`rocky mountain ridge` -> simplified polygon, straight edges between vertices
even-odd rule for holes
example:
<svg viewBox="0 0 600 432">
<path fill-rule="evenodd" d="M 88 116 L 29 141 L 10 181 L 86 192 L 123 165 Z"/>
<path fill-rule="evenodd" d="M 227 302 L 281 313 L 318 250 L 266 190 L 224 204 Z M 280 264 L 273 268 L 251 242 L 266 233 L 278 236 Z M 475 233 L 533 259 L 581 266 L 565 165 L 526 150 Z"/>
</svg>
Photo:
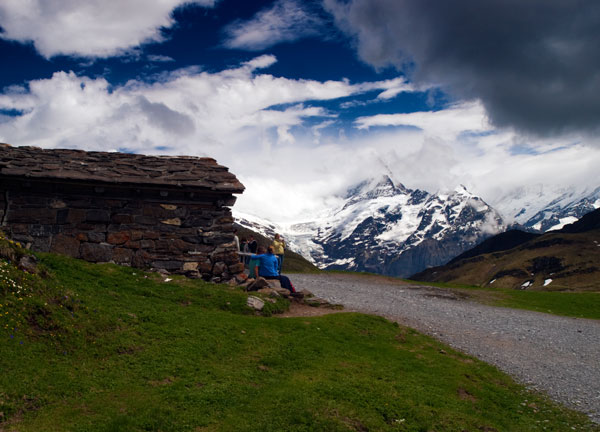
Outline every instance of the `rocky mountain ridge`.
<svg viewBox="0 0 600 432">
<path fill-rule="evenodd" d="M 284 226 L 271 223 L 246 215 L 236 214 L 236 219 L 239 224 L 269 235 L 280 231 L 287 239 L 290 247 L 309 259 L 321 268 L 372 272 L 397 276 L 407 276 L 430 266 L 442 264 L 488 237 L 504 230 L 505 226 L 500 215 L 480 198 L 470 193 L 462 185 L 448 193 L 432 194 L 418 189 L 412 190 L 400 184 L 396 185 L 387 175 L 378 179 L 363 182 L 348 190 L 340 206 L 317 220 Z"/>
</svg>

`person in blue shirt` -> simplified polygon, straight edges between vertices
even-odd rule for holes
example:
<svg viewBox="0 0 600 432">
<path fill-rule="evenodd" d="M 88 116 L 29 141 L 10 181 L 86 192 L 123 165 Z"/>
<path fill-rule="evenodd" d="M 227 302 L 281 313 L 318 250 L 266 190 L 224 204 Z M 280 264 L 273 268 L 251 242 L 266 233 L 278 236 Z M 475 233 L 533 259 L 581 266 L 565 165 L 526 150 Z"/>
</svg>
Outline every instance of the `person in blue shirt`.
<svg viewBox="0 0 600 432">
<path fill-rule="evenodd" d="M 259 263 L 255 270 L 255 274 L 266 279 L 276 279 L 280 281 L 281 287 L 287 289 L 292 293 L 296 293 L 296 290 L 288 277 L 279 274 L 279 259 L 273 252 L 273 247 L 270 245 L 266 251 L 264 247 L 258 247 L 258 255 L 253 256 L 252 258 L 259 261 Z"/>
</svg>

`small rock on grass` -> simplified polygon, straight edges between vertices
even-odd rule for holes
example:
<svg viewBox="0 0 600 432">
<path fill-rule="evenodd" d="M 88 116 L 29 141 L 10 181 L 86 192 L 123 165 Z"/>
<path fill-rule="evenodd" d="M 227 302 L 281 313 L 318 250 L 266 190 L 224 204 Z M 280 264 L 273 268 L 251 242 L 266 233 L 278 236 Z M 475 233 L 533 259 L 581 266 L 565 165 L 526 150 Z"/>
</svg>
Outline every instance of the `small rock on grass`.
<svg viewBox="0 0 600 432">
<path fill-rule="evenodd" d="M 306 289 L 303 289 L 299 291 L 304 297 L 305 298 L 310 298 L 314 297 L 314 295 L 313 293 Z"/>
<path fill-rule="evenodd" d="M 29 273 L 36 274 L 38 270 L 37 267 L 37 258 L 34 256 L 30 255 L 26 255 L 22 257 L 21 257 L 18 264 L 18 268 L 22 270 L 26 271 Z"/>
<path fill-rule="evenodd" d="M 258 311 L 261 311 L 264 307 L 265 304 L 263 300 L 257 297 L 253 296 L 249 296 L 247 300 L 247 305 L 252 308 Z"/>
</svg>

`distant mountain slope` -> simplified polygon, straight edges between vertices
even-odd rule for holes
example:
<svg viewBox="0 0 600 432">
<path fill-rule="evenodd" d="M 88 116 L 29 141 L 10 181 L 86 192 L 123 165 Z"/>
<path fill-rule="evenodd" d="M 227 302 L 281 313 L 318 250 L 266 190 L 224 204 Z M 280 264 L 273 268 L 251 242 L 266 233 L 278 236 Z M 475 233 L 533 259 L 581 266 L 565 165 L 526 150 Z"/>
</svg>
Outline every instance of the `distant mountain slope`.
<svg viewBox="0 0 600 432">
<path fill-rule="evenodd" d="M 434 282 L 449 282 L 485 286 L 520 289 L 573 290 L 600 290 L 600 209 L 586 215 L 574 224 L 568 225 L 559 231 L 552 231 L 533 238 L 511 249 L 500 251 L 494 251 L 490 248 L 480 245 L 444 266 L 430 268 L 410 277 L 415 280 Z M 494 243 L 497 236 L 487 240 L 488 245 Z M 516 236 L 523 238 L 525 233 Z M 477 250 L 484 253 L 477 254 Z"/>
<path fill-rule="evenodd" d="M 519 187 L 494 200 L 494 205 L 508 221 L 513 221 L 520 225 L 527 230 L 535 230 L 539 232 L 546 232 L 550 230 L 559 230 L 564 226 L 577 220 L 586 214 L 600 207 L 600 187 L 579 189 L 573 187 L 563 186 L 548 186 L 539 184 Z"/>
<path fill-rule="evenodd" d="M 483 241 L 483 242 L 459 255 L 447 263 L 450 264 L 479 255 L 507 250 L 511 249 L 540 236 L 542 234 L 536 234 L 514 229 L 498 234 Z"/>
<path fill-rule="evenodd" d="M 431 194 L 425 191 L 409 189 L 400 184 L 396 185 L 389 177 L 384 176 L 350 188 L 338 207 L 312 221 L 284 226 L 280 226 L 251 217 L 234 213 L 238 224 L 267 233 L 276 231 L 283 234 L 292 248 L 312 260 L 319 268 L 364 271 L 404 277 L 430 266 L 442 264 L 486 238 L 505 229 L 502 219 L 498 213 L 480 198 L 470 193 L 462 185 L 452 192 L 443 194 Z"/>
</svg>

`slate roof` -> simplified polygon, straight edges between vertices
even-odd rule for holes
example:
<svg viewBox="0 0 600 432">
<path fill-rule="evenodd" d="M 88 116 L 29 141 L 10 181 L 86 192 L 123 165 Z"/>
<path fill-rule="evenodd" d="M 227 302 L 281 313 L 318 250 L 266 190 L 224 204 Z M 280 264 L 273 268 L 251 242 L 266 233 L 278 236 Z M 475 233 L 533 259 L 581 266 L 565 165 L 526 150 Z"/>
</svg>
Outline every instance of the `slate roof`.
<svg viewBox="0 0 600 432">
<path fill-rule="evenodd" d="M 173 186 L 229 193 L 243 193 L 244 187 L 227 168 L 216 163 L 215 159 L 186 156 L 148 156 L 137 154 L 110 152 L 90 152 L 66 149 L 42 149 L 35 147 L 14 147 L 7 144 L 0 144 L 0 177 L 23 177 L 33 179 L 39 179 L 131 185 L 164 186 Z"/>
</svg>

